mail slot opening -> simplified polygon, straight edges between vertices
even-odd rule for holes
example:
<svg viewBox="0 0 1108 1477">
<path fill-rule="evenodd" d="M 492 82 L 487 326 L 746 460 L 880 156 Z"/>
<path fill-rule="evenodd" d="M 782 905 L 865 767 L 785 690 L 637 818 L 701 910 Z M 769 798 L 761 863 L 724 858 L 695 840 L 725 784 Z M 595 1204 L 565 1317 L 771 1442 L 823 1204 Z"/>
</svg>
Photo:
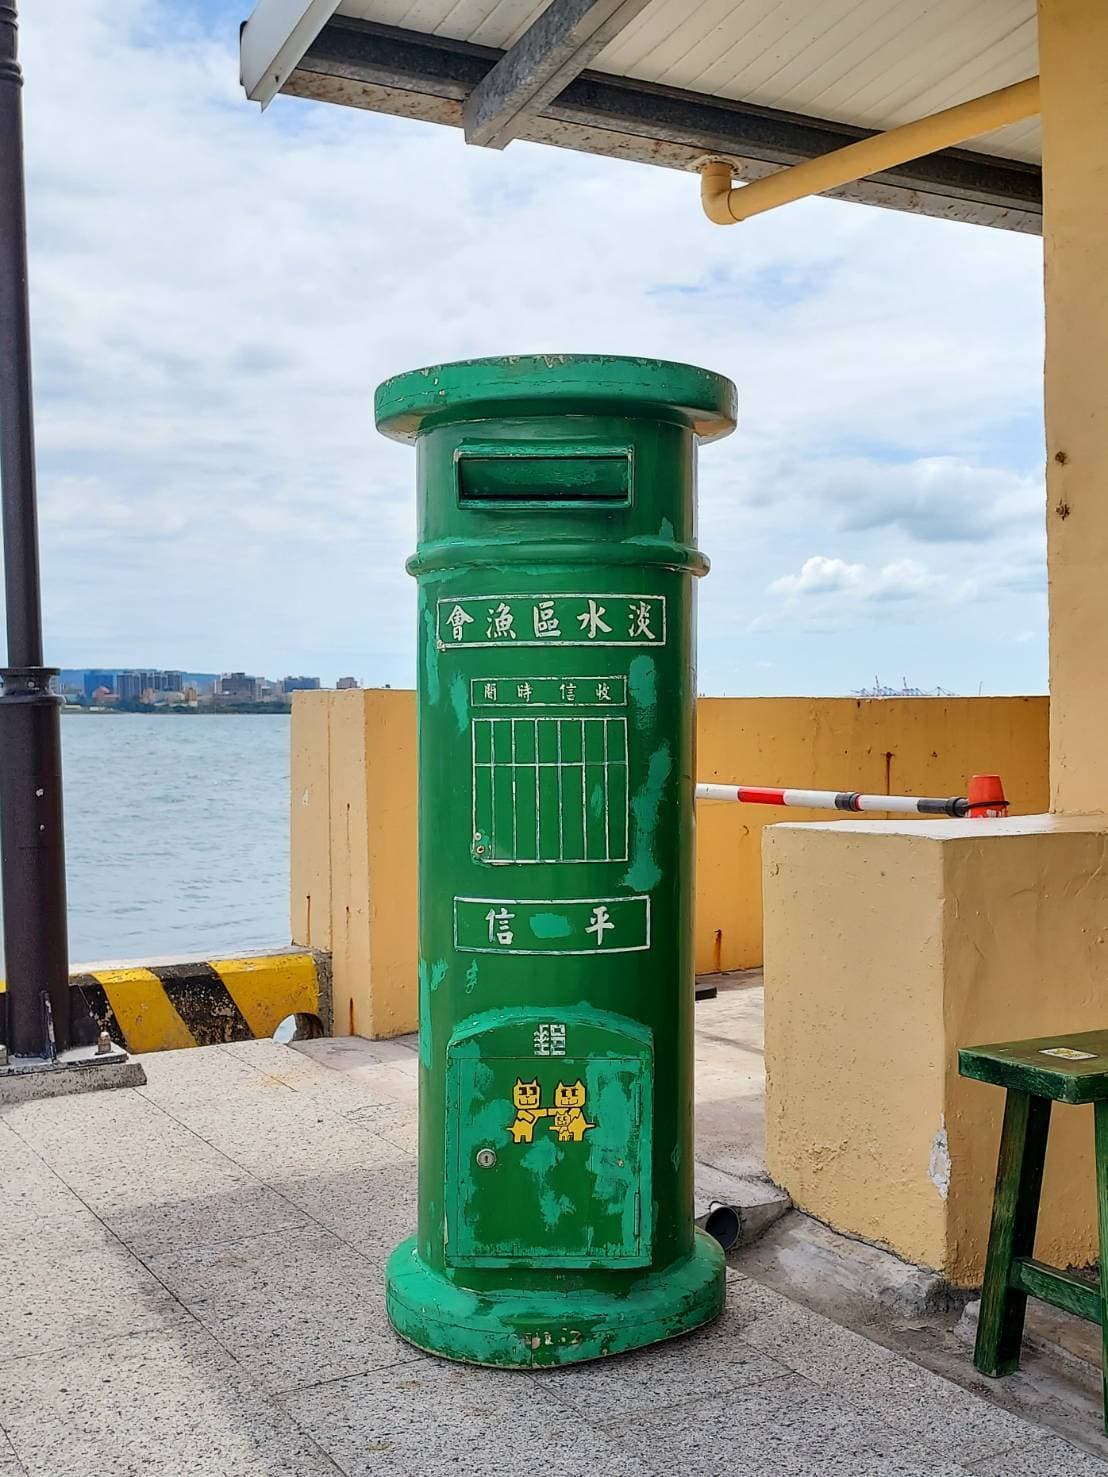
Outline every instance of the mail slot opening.
<svg viewBox="0 0 1108 1477">
<path fill-rule="evenodd" d="M 589 503 L 627 506 L 630 501 L 630 456 L 623 453 L 597 456 L 553 456 L 543 455 L 481 456 L 461 455 L 457 461 L 458 501 L 462 504 L 535 503 L 578 506 Z"/>
</svg>

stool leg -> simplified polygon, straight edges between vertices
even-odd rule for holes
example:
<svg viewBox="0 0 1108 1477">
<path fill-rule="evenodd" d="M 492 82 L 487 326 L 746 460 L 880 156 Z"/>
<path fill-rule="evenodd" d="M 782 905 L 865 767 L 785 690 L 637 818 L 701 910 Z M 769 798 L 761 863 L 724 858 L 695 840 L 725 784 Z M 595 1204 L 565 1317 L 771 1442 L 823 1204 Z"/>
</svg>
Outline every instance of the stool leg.
<svg viewBox="0 0 1108 1477">
<path fill-rule="evenodd" d="M 989 1376 L 1003 1376 L 1019 1368 L 1027 1295 L 1008 1286 L 1012 1258 L 1032 1255 L 1033 1251 L 1052 1100 L 1009 1089 L 1006 1099 L 991 1224 L 974 1357 L 975 1368 Z"/>
<path fill-rule="evenodd" d="M 1101 1323 L 1105 1431 L 1108 1431 L 1108 1102 L 1100 1101 L 1094 1104 L 1094 1122 L 1100 1265 Z"/>
</svg>

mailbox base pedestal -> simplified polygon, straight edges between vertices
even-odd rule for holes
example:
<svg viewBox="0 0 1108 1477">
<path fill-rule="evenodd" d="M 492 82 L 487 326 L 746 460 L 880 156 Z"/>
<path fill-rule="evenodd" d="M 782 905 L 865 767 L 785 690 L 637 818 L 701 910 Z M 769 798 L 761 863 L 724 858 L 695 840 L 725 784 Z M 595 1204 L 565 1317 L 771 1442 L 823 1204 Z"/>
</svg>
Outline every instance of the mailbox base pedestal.
<svg viewBox="0 0 1108 1477">
<path fill-rule="evenodd" d="M 725 1260 L 719 1244 L 698 1229 L 692 1255 L 665 1270 L 600 1274 L 610 1284 L 605 1287 L 563 1287 L 553 1280 L 549 1288 L 478 1290 L 455 1283 L 420 1260 L 414 1236 L 401 1243 L 391 1255 L 387 1270 L 387 1304 L 390 1321 L 400 1336 L 422 1350 L 450 1359 L 489 1366 L 529 1368 L 559 1366 L 613 1355 L 682 1335 L 714 1319 L 724 1308 Z M 577 1273 L 572 1279 L 580 1284 L 586 1274 Z"/>
</svg>

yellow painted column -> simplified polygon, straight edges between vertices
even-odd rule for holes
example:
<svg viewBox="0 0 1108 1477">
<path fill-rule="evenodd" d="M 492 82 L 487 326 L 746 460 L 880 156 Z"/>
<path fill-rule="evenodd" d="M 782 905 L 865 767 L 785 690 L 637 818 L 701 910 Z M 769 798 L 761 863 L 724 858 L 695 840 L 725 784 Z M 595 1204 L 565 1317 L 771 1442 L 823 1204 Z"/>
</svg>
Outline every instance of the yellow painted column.
<svg viewBox="0 0 1108 1477">
<path fill-rule="evenodd" d="M 335 1034 L 386 1037 L 414 1030 L 417 1024 L 415 703 L 413 692 L 370 689 L 297 695 L 293 709 L 291 811 L 292 816 L 291 915 L 294 941 L 331 951 Z"/>
<path fill-rule="evenodd" d="M 1043 143 L 1046 340 L 1045 379 L 1050 646 L 1052 804 L 1055 810 L 1071 814 L 1108 811 L 1108 685 L 1104 678 L 1108 644 L 1108 174 L 1108 5 L 1104 0 L 1038 0 Z"/>
<path fill-rule="evenodd" d="M 331 949 L 331 890 L 330 735 L 331 703 L 337 694 L 326 690 L 295 693 L 291 718 L 290 795 L 290 936 L 295 944 L 326 951 Z"/>
</svg>

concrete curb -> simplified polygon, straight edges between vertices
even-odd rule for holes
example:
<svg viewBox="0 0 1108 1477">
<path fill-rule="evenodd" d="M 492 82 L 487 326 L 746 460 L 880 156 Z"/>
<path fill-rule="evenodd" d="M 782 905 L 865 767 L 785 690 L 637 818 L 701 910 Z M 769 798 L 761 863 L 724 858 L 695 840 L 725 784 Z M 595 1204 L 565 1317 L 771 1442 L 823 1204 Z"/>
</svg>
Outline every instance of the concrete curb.
<svg viewBox="0 0 1108 1477">
<path fill-rule="evenodd" d="M 317 1017 L 325 1035 L 332 1029 L 329 956 L 306 952 L 263 954 L 238 958 L 96 967 L 71 974 L 71 987 L 80 990 L 99 1028 L 132 1054 L 271 1037 L 277 1025 L 288 1015 L 301 1014 Z"/>
</svg>

